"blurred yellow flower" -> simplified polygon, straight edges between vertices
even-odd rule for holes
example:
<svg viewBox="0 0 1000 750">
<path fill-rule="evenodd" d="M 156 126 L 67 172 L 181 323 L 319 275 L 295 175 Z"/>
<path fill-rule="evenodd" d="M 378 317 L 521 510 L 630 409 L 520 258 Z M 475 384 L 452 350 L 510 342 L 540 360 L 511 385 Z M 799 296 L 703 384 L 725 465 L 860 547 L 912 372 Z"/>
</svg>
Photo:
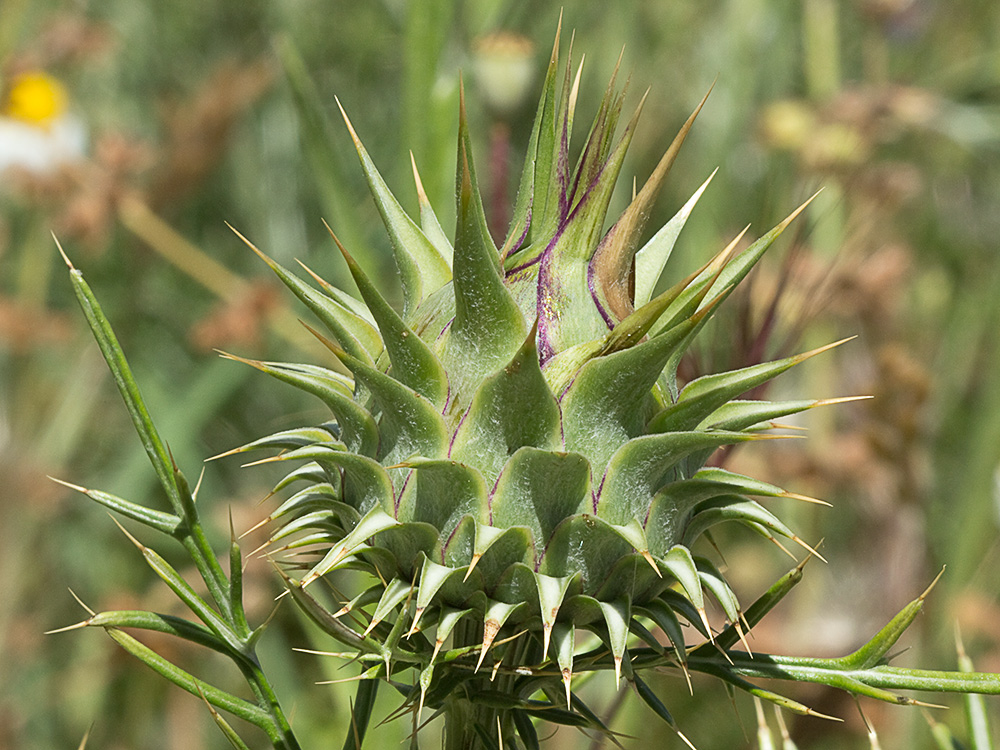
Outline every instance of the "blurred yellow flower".
<svg viewBox="0 0 1000 750">
<path fill-rule="evenodd" d="M 56 79 L 42 72 L 33 71 L 19 75 L 15 78 L 4 101 L 3 114 L 8 117 L 39 125 L 47 125 L 67 112 L 68 96 L 65 87 Z"/>
</svg>

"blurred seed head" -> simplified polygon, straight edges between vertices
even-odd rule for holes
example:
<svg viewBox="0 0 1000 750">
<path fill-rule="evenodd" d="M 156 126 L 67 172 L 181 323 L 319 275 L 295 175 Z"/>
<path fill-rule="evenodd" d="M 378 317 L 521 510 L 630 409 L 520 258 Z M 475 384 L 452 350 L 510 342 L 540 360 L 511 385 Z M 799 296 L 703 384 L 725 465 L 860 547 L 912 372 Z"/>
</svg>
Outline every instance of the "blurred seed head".
<svg viewBox="0 0 1000 750">
<path fill-rule="evenodd" d="M 533 94 L 532 87 L 535 78 L 534 43 L 526 37 L 508 32 L 498 32 L 478 38 L 473 47 L 472 68 L 487 108 L 498 118 L 506 119 L 518 112 Z"/>
</svg>

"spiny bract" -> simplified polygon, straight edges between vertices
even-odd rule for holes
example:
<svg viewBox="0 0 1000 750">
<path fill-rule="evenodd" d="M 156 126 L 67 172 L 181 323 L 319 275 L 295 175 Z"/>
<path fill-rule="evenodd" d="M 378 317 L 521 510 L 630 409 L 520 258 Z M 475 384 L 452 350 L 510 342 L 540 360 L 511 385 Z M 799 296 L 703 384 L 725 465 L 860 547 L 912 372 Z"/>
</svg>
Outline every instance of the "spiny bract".
<svg viewBox="0 0 1000 750">
<path fill-rule="evenodd" d="M 818 401 L 773 402 L 736 400 L 816 352 L 700 378 L 679 388 L 675 375 L 680 357 L 714 311 L 786 227 L 794 215 L 734 256 L 738 239 L 699 270 L 656 297 L 652 295 L 676 238 L 703 189 L 640 249 L 646 216 L 698 111 L 691 115 L 634 201 L 606 232 L 608 207 L 642 104 L 615 140 L 624 97 L 611 81 L 574 169 L 568 156 L 577 87 L 569 65 L 557 75 L 558 35 L 536 115 L 510 229 L 498 250 L 486 226 L 462 104 L 458 138 L 457 223 L 453 242 L 443 232 L 415 174 L 420 201 L 419 222 L 411 220 L 391 193 L 348 122 L 365 173 L 391 240 L 403 286 L 403 312 L 396 312 L 341 246 L 363 302 L 319 280 L 319 290 L 260 254 L 328 330 L 321 338 L 352 377 L 319 366 L 245 361 L 324 400 L 334 417 L 328 424 L 274 434 L 238 449 L 283 448 L 276 460 L 302 463 L 276 489 L 307 483 L 267 518 L 282 524 L 270 541 L 315 559 L 285 566 L 303 575 L 285 580 L 294 598 L 327 632 L 357 649 L 369 666 L 363 677 L 389 679 L 412 667 L 420 674 L 409 700 L 433 706 L 478 692 L 498 691 L 479 666 L 503 661 L 503 676 L 542 680 L 532 688 L 508 694 L 515 708 L 562 679 L 570 706 L 573 673 L 602 667 L 635 679 L 627 651 L 630 634 L 664 652 L 648 628 L 659 627 L 669 639 L 668 650 L 682 669 L 688 652 L 679 617 L 713 639 L 705 611 L 706 592 L 716 599 L 735 633 L 743 635 L 738 601 L 715 565 L 691 551 L 696 540 L 721 521 L 738 521 L 766 537 L 798 539 L 778 518 L 751 497 L 790 496 L 778 487 L 704 464 L 715 449 L 760 438 L 774 419 L 813 407 Z M 310 584 L 340 568 L 365 569 L 375 582 L 351 601 L 329 606 Z M 590 630 L 605 643 L 582 660 L 574 645 L 578 629 Z"/>
</svg>

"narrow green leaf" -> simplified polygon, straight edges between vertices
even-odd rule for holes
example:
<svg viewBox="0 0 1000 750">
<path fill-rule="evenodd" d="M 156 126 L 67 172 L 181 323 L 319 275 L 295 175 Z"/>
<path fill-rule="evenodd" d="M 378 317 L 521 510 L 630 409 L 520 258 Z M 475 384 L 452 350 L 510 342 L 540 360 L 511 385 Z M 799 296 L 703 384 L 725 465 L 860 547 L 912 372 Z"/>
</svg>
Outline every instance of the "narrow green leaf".
<svg viewBox="0 0 1000 750">
<path fill-rule="evenodd" d="M 272 740 L 277 739 L 277 732 L 272 719 L 262 708 L 219 689 L 194 677 L 162 657 L 134 638 L 118 628 L 110 627 L 105 630 L 110 637 L 129 653 L 136 657 L 156 672 L 177 686 L 196 696 L 202 697 L 214 706 L 224 710 L 264 730 Z"/>
<path fill-rule="evenodd" d="M 233 656 L 232 649 L 209 629 L 202 625 L 175 616 L 145 611 L 135 611 L 120 610 L 96 613 L 85 622 L 87 626 L 109 628 L 134 628 L 171 635 L 229 656 Z"/>
<path fill-rule="evenodd" d="M 242 638 L 250 638 L 251 630 L 247 621 L 243 603 L 243 561 L 240 546 L 232 529 L 232 518 L 230 517 L 231 536 L 229 562 L 229 605 L 228 609 L 238 634 Z"/>
<path fill-rule="evenodd" d="M 300 481 L 303 481 L 317 484 L 334 481 L 340 477 L 331 477 L 317 462 L 309 462 L 299 467 L 295 468 L 279 481 L 271 490 L 270 495 L 275 495 L 285 489 Z"/>
<path fill-rule="evenodd" d="M 768 421 L 778 419 L 805 411 L 823 403 L 816 400 L 801 400 L 776 402 L 733 399 L 716 409 L 702 420 L 696 429 L 712 429 L 743 430 Z"/>
<path fill-rule="evenodd" d="M 751 629 L 801 581 L 803 576 L 804 561 L 784 575 L 779 579 L 750 606 L 744 614 L 743 618 Z M 731 625 L 717 635 L 715 641 L 719 648 L 727 650 L 735 644 L 740 636 L 737 629 Z M 701 656 L 709 654 L 715 650 L 709 643 L 697 649 L 694 653 Z"/>
<path fill-rule="evenodd" d="M 234 653 L 244 655 L 248 652 L 247 645 L 232 629 L 229 624 L 205 602 L 173 567 L 155 551 L 139 543 L 134 537 L 130 537 L 142 553 L 147 563 L 183 603 L 209 627 Z"/>
<path fill-rule="evenodd" d="M 281 454 L 265 461 L 270 462 L 308 459 L 317 462 L 327 468 L 328 473 L 333 474 L 343 471 L 344 479 L 342 493 L 342 500 L 363 515 L 376 507 L 390 513 L 394 511 L 394 491 L 390 477 L 384 468 L 376 461 L 366 456 L 322 446 L 309 446 Z"/>
<path fill-rule="evenodd" d="M 300 609 L 324 632 L 353 650 L 382 658 L 383 654 L 382 644 L 369 637 L 364 637 L 352 629 L 339 619 L 335 617 L 303 588 L 303 584 L 293 580 L 279 568 L 275 567 L 290 595 Z M 407 655 L 397 650 L 392 657 L 398 660 L 406 660 Z"/>
<path fill-rule="evenodd" d="M 434 654 L 436 655 L 443 644 L 450 636 L 456 626 L 461 619 L 472 612 L 472 609 L 456 609 L 448 607 L 442 607 L 436 631 L 436 641 Z"/>
<path fill-rule="evenodd" d="M 243 741 L 232 727 L 209 703 L 208 706 L 214 722 L 229 742 L 231 746 L 237 750 L 251 750 Z"/>
<path fill-rule="evenodd" d="M 381 681 L 376 679 L 364 679 L 359 681 L 354 703 L 351 709 L 351 725 L 348 730 L 344 745 L 342 750 L 361 750 L 366 733 L 369 726 L 377 695 L 379 685 Z"/>
<path fill-rule="evenodd" d="M 338 517 L 343 518 L 346 508 L 353 512 L 352 522 L 356 522 L 360 518 L 356 510 L 342 502 L 342 492 L 329 482 L 322 482 L 310 486 L 292 495 L 267 517 L 263 523 L 271 522 L 291 513 L 300 514 L 321 510 L 333 511 Z"/>
<path fill-rule="evenodd" d="M 180 532 L 183 521 L 176 515 L 160 511 L 153 510 L 102 491 L 88 489 L 55 479 L 53 481 L 84 494 L 98 503 L 124 516 L 163 533 L 174 536 Z"/>
<path fill-rule="evenodd" d="M 483 253 L 493 260 L 495 269 L 500 272 L 499 254 L 489 231 L 473 158 L 473 146 L 469 132 L 464 93 L 464 86 L 460 77 L 459 88 L 459 115 L 458 148 L 456 178 L 456 194 L 459 198 L 458 202 L 459 230 L 456 230 L 455 246 L 462 241 L 481 243 Z M 463 229 L 466 234 L 460 239 Z M 473 240 L 473 235 L 477 236 L 478 240 Z"/>
<path fill-rule="evenodd" d="M 514 709 L 511 713 L 512 718 L 525 750 L 540 750 L 539 738 L 530 717 L 529 713 L 525 711 Z"/>
<path fill-rule="evenodd" d="M 531 224 L 529 228 L 530 241 L 546 241 L 552 237 L 568 209 L 569 157 L 568 151 L 572 133 L 572 46 L 571 42 L 558 101 L 555 94 L 555 77 L 546 80 L 546 91 L 544 109 L 540 126 L 535 169 Z M 553 49 L 553 56 L 558 60 L 561 23 Z"/>
<path fill-rule="evenodd" d="M 812 201 L 818 193 L 808 199 L 771 230 L 752 244 L 729 263 L 714 282 L 707 298 L 711 299 L 720 294 L 724 295 L 742 281 L 763 255 L 785 230 Z"/>
<path fill-rule="evenodd" d="M 867 643 L 856 651 L 840 660 L 846 667 L 854 669 L 867 669 L 875 666 L 879 663 L 910 625 L 922 608 L 926 597 L 942 575 L 943 570 L 919 597 L 909 603 Z"/>
<path fill-rule="evenodd" d="M 633 607 L 635 613 L 649 618 L 671 641 L 673 651 L 679 664 L 683 664 L 686 659 L 686 649 L 683 631 L 674 611 L 663 599 L 655 599 Z"/>
<path fill-rule="evenodd" d="M 643 681 L 636 673 L 630 681 L 635 688 L 637 693 L 646 705 L 651 708 L 658 717 L 672 727 L 676 726 L 675 721 L 660 699 L 655 694 L 645 681 Z"/>
<path fill-rule="evenodd" d="M 80 271 L 74 267 L 63 254 L 70 271 L 71 282 L 92 333 L 111 372 L 117 388 L 124 402 L 147 455 L 176 515 L 181 517 L 185 515 L 179 492 L 174 480 L 173 462 L 153 423 L 132 372 L 114 332 L 99 303 Z"/>
</svg>

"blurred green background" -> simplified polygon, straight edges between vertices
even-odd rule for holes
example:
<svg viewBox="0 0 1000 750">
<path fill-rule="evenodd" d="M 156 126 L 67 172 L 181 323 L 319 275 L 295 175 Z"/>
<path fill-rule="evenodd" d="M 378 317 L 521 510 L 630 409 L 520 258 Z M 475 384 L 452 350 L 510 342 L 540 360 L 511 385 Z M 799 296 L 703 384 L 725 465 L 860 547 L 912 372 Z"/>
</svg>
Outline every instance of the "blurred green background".
<svg viewBox="0 0 1000 750">
<path fill-rule="evenodd" d="M 52 476 L 154 505 L 162 498 L 75 303 L 49 232 L 54 231 L 103 301 L 176 462 L 195 478 L 204 458 L 269 432 L 322 419 L 314 403 L 212 353 L 215 348 L 260 358 L 324 358 L 294 320 L 302 314 L 226 226 L 230 223 L 284 265 L 300 259 L 333 283 L 351 285 L 320 220 L 325 217 L 368 271 L 391 281 L 396 272 L 333 98 L 338 96 L 383 174 L 408 208 L 416 208 L 408 155 L 412 151 L 431 201 L 443 219 L 451 214 L 459 70 L 464 72 L 490 216 L 502 220 L 526 142 L 532 106 L 559 16 L 559 4 L 510 0 L 296 0 L 272 1 L 3 0 L 0 6 L 0 84 L 6 96 L 25 71 L 44 71 L 66 89 L 70 117 L 88 133 L 85 153 L 45 175 L 8 168 L 0 182 L 0 748 L 76 748 L 89 728 L 93 748 L 210 748 L 223 743 L 200 702 L 168 686 L 98 632 L 42 635 L 85 616 L 66 588 L 95 610 L 139 607 L 172 612 L 178 607 L 100 508 L 45 478 Z M 784 391 L 826 397 L 871 393 L 875 399 L 809 413 L 809 439 L 724 456 L 729 465 L 834 504 L 783 509 L 801 536 L 822 546 L 830 565 L 810 563 L 804 584 L 755 631 L 754 650 L 837 656 L 857 646 L 947 565 L 947 571 L 906 643 L 905 664 L 953 668 L 955 621 L 979 670 L 1000 671 L 1000 239 L 1000 5 L 993 0 L 706 0 L 678 2 L 564 0 L 565 27 L 575 30 L 574 54 L 587 56 L 578 112 L 589 117 L 621 52 L 633 102 L 652 87 L 626 170 L 641 182 L 712 81 L 716 84 L 655 209 L 661 224 L 718 168 L 679 242 L 673 269 L 687 273 L 749 224 L 757 237 L 821 186 L 824 191 L 713 328 L 712 342 L 683 364 L 689 376 L 857 334 L 858 339 L 778 385 Z M 330 747 L 344 740 L 352 685 L 313 685 L 354 672 L 290 649 L 327 646 L 288 608 L 265 640 L 263 658 L 305 747 Z M 683 682 L 665 675 L 654 687 L 699 748 L 755 747 L 753 705 L 703 681 L 690 697 Z M 238 531 L 256 524 L 274 475 L 229 460 L 208 463 L 200 498 L 222 541 L 232 512 Z M 804 687 L 792 694 L 844 724 L 786 717 L 799 748 L 869 748 L 863 721 L 851 698 Z M 921 711 L 862 703 L 885 748 L 934 747 Z M 747 543 L 725 559 L 738 594 L 751 602 L 791 561 Z M 637 705 L 597 680 L 588 694 L 622 733 L 681 746 Z M 252 557 L 247 568 L 248 609 L 258 621 L 267 616 L 279 587 L 266 562 Z M 148 639 L 167 656 L 218 682 L 237 681 L 225 665 L 167 640 Z M 585 747 L 591 739 L 562 728 L 551 747 Z M 933 714 L 965 741 L 961 710 Z M 399 743 L 405 728 L 376 729 L 370 743 Z M 536 78 L 516 84 L 525 62 Z"/>
</svg>

